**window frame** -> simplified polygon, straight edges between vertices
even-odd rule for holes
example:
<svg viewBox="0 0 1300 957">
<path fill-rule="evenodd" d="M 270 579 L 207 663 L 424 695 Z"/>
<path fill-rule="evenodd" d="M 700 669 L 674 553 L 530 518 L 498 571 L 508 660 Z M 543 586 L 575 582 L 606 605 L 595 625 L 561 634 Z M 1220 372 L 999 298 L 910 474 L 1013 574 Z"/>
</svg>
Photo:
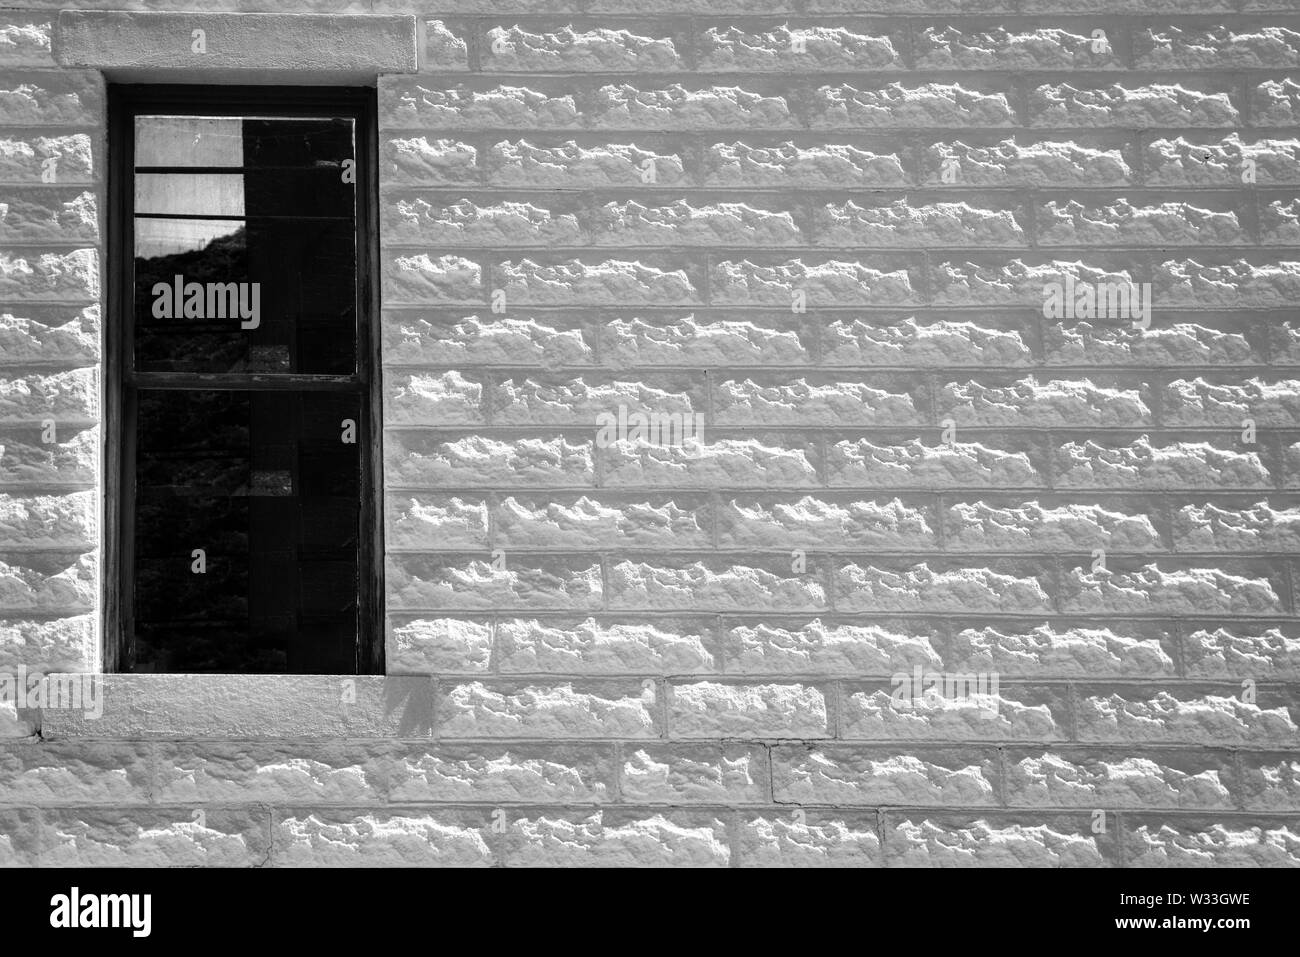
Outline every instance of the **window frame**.
<svg viewBox="0 0 1300 957">
<path fill-rule="evenodd" d="M 380 352 L 378 139 L 376 93 L 374 87 L 321 87 L 149 84 L 112 84 L 108 85 L 107 230 L 104 311 L 102 320 L 104 413 L 100 443 L 103 474 L 101 597 L 103 603 L 102 666 L 105 673 L 134 673 L 135 653 L 133 628 L 134 575 L 133 534 L 135 433 L 127 403 L 127 363 L 133 355 L 134 311 L 134 116 L 163 111 L 178 115 L 229 115 L 346 116 L 355 119 L 357 322 L 357 391 L 364 409 L 358 445 L 361 473 L 358 554 L 358 627 L 354 674 L 384 674 L 384 597 L 382 401 Z M 210 374 L 227 382 L 235 380 L 296 392 L 302 380 L 337 380 L 345 377 L 300 375 L 293 381 L 271 381 L 284 375 Z M 183 376 L 197 387 L 206 373 L 187 373 Z"/>
</svg>

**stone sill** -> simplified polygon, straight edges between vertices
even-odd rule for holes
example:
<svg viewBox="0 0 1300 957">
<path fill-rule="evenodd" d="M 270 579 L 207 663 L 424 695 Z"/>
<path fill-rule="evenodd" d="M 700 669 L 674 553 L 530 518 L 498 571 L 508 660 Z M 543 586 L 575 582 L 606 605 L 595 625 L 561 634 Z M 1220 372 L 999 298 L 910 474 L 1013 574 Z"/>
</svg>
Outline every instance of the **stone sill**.
<svg viewBox="0 0 1300 957">
<path fill-rule="evenodd" d="M 98 705 L 80 710 L 47 708 L 18 713 L 34 723 L 42 739 L 223 737 L 228 738 L 426 738 L 431 736 L 433 713 L 433 683 L 430 677 L 305 675 L 129 674 L 78 675 L 94 687 L 81 704 L 98 699 Z M 86 710 L 102 711 L 98 718 Z"/>
</svg>

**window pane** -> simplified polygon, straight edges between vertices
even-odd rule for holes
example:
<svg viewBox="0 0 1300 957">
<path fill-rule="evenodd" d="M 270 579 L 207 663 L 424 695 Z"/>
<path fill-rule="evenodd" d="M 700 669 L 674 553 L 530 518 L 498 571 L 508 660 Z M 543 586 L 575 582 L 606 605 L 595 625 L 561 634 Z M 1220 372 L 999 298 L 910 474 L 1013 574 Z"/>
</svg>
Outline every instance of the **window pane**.
<svg viewBox="0 0 1300 957">
<path fill-rule="evenodd" d="M 170 173 L 135 173 L 135 212 L 137 217 L 154 215 L 235 216 L 242 217 L 245 213 L 244 175 L 240 173 L 202 173 L 192 174 Z"/>
<path fill-rule="evenodd" d="M 277 165 L 306 167 L 321 166 L 339 167 L 343 160 L 353 158 L 353 120 L 345 118 L 219 117 L 140 115 L 135 118 L 135 166 L 140 167 L 235 167 L 250 166 L 265 167 Z"/>
<path fill-rule="evenodd" d="M 134 522 L 136 661 L 143 671 L 345 673 L 353 669 L 358 620 L 360 524 L 360 441 L 345 442 L 345 420 L 362 423 L 361 403 L 357 395 L 329 393 L 141 390 L 137 402 L 136 501 Z"/>
<path fill-rule="evenodd" d="M 137 116 L 135 122 L 135 165 L 140 166 L 243 166 L 243 148 L 242 118 L 175 116 Z"/>
<path fill-rule="evenodd" d="M 353 120 L 345 119 L 182 118 L 137 117 L 137 149 L 145 143 L 146 159 L 137 154 L 137 165 L 196 165 L 222 158 L 243 168 L 230 172 L 136 172 L 134 190 L 135 369 L 142 372 L 354 374 L 356 370 L 356 287 L 355 192 L 353 178 L 343 176 L 343 160 L 353 158 Z"/>
<path fill-rule="evenodd" d="M 355 239 L 352 224 L 328 221 L 257 221 L 245 225 L 237 221 L 137 219 L 135 366 L 139 371 L 296 373 L 350 375 L 356 363 Z M 185 245 L 200 247 L 188 251 L 147 257 L 142 252 Z M 216 238 L 200 246 L 210 233 Z"/>
</svg>

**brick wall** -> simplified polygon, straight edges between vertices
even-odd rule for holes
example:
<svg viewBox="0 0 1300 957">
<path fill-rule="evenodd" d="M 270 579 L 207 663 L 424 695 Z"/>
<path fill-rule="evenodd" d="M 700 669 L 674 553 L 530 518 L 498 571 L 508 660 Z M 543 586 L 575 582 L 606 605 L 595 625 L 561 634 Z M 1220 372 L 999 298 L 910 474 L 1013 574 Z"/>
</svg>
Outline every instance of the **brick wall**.
<svg viewBox="0 0 1300 957">
<path fill-rule="evenodd" d="M 420 73 L 379 77 L 388 678 L 356 679 L 350 701 L 336 679 L 115 678 L 104 721 L 49 714 L 0 716 L 0 863 L 476 864 L 1263 866 L 1300 865 L 1300 643 L 1295 590 L 1300 579 L 1300 8 L 1280 0 L 982 0 L 729 0 L 610 0 L 572 5 L 443 1 L 432 8 L 377 2 L 302 4 L 303 11 L 420 14 Z M 98 73 L 53 68 L 49 11 L 0 13 L 1 498 L 0 665 L 93 670 L 98 662 L 96 445 L 102 89 Z M 1149 282 L 1154 306 L 1149 330 L 1112 318 L 1045 318 L 1044 285 Z M 703 415 L 704 450 L 597 443 L 595 417 L 618 410 Z M 996 675 L 996 696 L 898 708 L 891 676 L 914 671 Z M 41 158 L 61 155 L 58 185 L 40 183 Z M 58 420 L 58 442 L 40 443 L 42 419 Z"/>
</svg>

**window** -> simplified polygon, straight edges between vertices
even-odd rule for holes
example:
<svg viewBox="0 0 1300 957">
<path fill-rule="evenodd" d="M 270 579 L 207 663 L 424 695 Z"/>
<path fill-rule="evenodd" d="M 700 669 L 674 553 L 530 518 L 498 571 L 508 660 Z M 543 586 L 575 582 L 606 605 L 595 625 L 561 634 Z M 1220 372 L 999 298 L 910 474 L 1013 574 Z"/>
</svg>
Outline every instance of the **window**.
<svg viewBox="0 0 1300 957">
<path fill-rule="evenodd" d="M 106 667 L 115 671 L 345 674 L 382 672 L 376 460 L 379 441 L 374 306 L 374 91 L 122 86 L 110 89 L 110 310 L 106 328 L 107 354 Z"/>
</svg>

